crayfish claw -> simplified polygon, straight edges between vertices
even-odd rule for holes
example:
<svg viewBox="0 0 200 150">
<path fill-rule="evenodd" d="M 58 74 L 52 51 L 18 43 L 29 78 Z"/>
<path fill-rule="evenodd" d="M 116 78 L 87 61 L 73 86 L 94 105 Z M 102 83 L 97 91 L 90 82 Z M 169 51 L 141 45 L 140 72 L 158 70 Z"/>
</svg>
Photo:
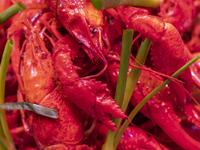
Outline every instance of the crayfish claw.
<svg viewBox="0 0 200 150">
<path fill-rule="evenodd" d="M 104 110 L 104 114 L 105 113 L 111 114 L 113 117 L 117 118 L 121 118 L 129 120 L 131 123 L 131 121 L 120 108 L 111 97 L 108 97 L 106 98 L 101 102 Z"/>
<path fill-rule="evenodd" d="M 100 117 L 97 119 L 101 120 L 102 123 L 106 126 L 112 131 L 115 131 L 117 129 L 115 123 L 111 120 L 110 115 L 104 115 L 106 116 L 101 115 L 97 117 Z"/>
<path fill-rule="evenodd" d="M 111 120 L 110 115 L 111 115 L 115 118 L 122 118 L 126 119 L 128 118 L 125 114 L 120 108 L 119 105 L 116 104 L 114 100 L 110 97 L 104 98 L 106 97 L 102 97 L 103 100 L 100 100 L 102 99 L 98 97 L 96 101 L 96 105 L 95 110 L 97 118 L 103 123 L 111 130 L 113 131 L 117 129 L 116 128 L 115 123 Z"/>
<path fill-rule="evenodd" d="M 106 125 L 110 130 L 114 131 L 116 128 L 114 122 L 110 119 L 111 115 L 116 118 L 120 118 L 127 119 L 127 117 L 125 114 L 110 96 L 110 92 L 105 84 L 103 84 L 99 81 L 97 81 L 93 79 L 83 79 L 76 81 L 72 86 L 64 85 L 64 89 L 65 93 L 69 98 L 69 99 L 86 113 L 95 119 L 100 121 Z"/>
</svg>

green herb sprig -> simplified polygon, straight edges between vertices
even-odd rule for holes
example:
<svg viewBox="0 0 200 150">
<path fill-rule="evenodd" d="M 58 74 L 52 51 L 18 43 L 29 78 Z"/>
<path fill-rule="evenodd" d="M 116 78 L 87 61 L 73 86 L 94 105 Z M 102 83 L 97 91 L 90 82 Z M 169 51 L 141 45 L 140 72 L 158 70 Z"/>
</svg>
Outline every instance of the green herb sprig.
<svg viewBox="0 0 200 150">
<path fill-rule="evenodd" d="M 4 23 L 5 22 L 9 19 L 15 15 L 19 12 L 26 8 L 26 7 L 23 3 L 19 2 L 18 2 L 14 4 L 1 13 L 0 14 L 0 24 Z"/>
<path fill-rule="evenodd" d="M 91 1 L 96 9 L 102 10 L 110 8 L 114 8 L 120 6 L 128 6 L 126 5 L 135 6 L 148 7 L 157 8 L 162 1 L 163 3 L 163 0 L 91 0 Z"/>
<path fill-rule="evenodd" d="M 134 33 L 134 30 L 132 29 L 130 30 L 124 30 L 123 32 L 122 41 L 122 45 L 121 56 L 119 72 L 117 85 L 116 87 L 116 91 L 115 100 L 118 105 L 121 106 L 123 102 L 123 99 L 125 91 L 127 76 L 129 64 L 130 57 L 131 51 L 132 42 Z M 117 131 L 113 132 L 110 130 L 108 130 L 107 138 L 105 143 L 104 144 L 102 150 L 108 150 L 106 149 L 114 150 L 114 138 Z M 113 118 L 113 120 L 115 123 L 118 122 L 120 122 Z"/>
<path fill-rule="evenodd" d="M 133 67 L 130 73 L 127 81 L 127 75 L 131 50 L 132 43 L 133 37 L 133 30 L 124 30 L 122 38 L 122 45 L 120 65 L 118 80 L 117 85 L 115 98 L 116 102 L 122 109 L 125 112 L 131 97 L 133 91 L 137 83 L 141 70 Z M 139 66 L 145 62 L 148 54 L 151 43 L 151 42 L 152 41 L 147 38 L 142 43 L 140 47 L 137 55 L 136 58 L 140 63 L 139 65 L 135 60 L 134 65 L 135 65 Z M 116 122 L 117 130 L 113 132 L 109 130 L 108 131 L 107 137 L 102 149 L 104 150 L 109 149 L 116 149 L 114 146 L 114 140 L 122 121 L 122 119 L 112 119 Z"/>
<path fill-rule="evenodd" d="M 5 91 L 5 82 L 7 70 L 10 58 L 14 43 L 13 40 L 9 39 L 8 39 L 5 47 L 1 62 L 0 73 L 0 104 L 2 104 L 4 103 Z M 16 149 L 11 135 L 9 131 L 8 125 L 6 119 L 5 111 L 2 109 L 0 109 L 0 143 L 0 148 L 3 150 L 14 150 Z"/>
</svg>

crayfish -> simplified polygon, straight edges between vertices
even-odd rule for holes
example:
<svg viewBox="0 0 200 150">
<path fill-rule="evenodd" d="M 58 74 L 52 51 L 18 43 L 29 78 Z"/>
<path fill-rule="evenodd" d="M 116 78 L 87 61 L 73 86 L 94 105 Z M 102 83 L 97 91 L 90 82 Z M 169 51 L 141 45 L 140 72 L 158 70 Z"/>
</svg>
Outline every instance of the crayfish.
<svg viewBox="0 0 200 150">
<path fill-rule="evenodd" d="M 18 102 L 29 102 L 56 109 L 58 113 L 59 118 L 55 119 L 45 117 L 32 112 L 21 110 L 22 123 L 26 132 L 32 136 L 40 149 L 50 150 L 53 149 L 71 150 L 76 149 L 85 150 L 101 149 L 106 137 L 108 128 L 112 131 L 117 130 L 116 126 L 111 117 L 120 118 L 131 121 L 127 116 L 130 109 L 135 106 L 158 85 L 189 61 L 193 56 L 182 38 L 181 34 L 188 31 L 197 12 L 193 0 L 182 1 L 178 0 L 164 0 L 160 5 L 160 12 L 139 7 L 127 6 L 121 6 L 104 10 L 97 10 L 89 0 L 41 0 L 36 1 L 21 1 L 27 5 L 27 8 L 12 18 L 12 22 L 8 32 L 7 37 L 11 38 L 15 43 L 11 57 L 11 63 L 18 82 Z M 179 82 L 174 81 L 169 84 L 144 105 L 139 115 L 148 120 L 152 120 L 154 125 L 152 128 L 159 126 L 159 131 L 166 136 L 160 138 L 148 136 L 145 131 L 137 127 L 129 126 L 121 139 L 117 148 L 118 150 L 127 149 L 171 149 L 164 141 L 168 140 L 179 148 L 190 149 L 200 149 L 200 140 L 192 137 L 189 134 L 180 123 L 180 116 L 186 116 L 188 124 L 194 124 L 196 128 L 200 128 L 199 111 L 191 102 L 191 95 L 193 91 L 193 83 L 200 87 L 198 71 L 199 67 L 198 63 L 195 63 L 178 77 Z M 150 50 L 149 60 L 145 65 L 147 69 L 142 70 L 135 89 L 130 100 L 129 108 L 125 113 L 121 110 L 119 105 L 114 101 L 115 90 L 117 83 L 121 53 L 122 34 L 124 29 L 134 29 L 136 35 L 132 45 L 132 49 L 128 73 L 129 75 L 139 43 L 148 37 L 152 42 Z M 184 13 L 188 4 L 188 13 Z M 136 122 L 132 121 L 132 125 Z"/>
</svg>

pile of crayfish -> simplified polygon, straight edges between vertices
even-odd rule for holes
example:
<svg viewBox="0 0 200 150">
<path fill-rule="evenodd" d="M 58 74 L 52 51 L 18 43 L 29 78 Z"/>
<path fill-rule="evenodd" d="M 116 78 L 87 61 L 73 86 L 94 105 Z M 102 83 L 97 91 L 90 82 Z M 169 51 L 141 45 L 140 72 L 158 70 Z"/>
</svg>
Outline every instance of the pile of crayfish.
<svg viewBox="0 0 200 150">
<path fill-rule="evenodd" d="M 123 6 L 98 11 L 89 0 L 21 0 L 27 7 L 1 26 L 1 45 L 3 45 L 8 37 L 14 41 L 14 45 L 6 79 L 6 102 L 28 102 L 56 109 L 59 117 L 55 120 L 26 110 L 6 111 L 6 115 L 10 131 L 17 149 L 22 150 L 35 150 L 39 149 L 50 150 L 97 150 L 102 149 L 108 130 L 115 131 L 117 128 L 111 117 L 129 120 L 128 114 L 137 104 L 155 88 L 200 52 L 200 0 L 164 0 L 160 3 L 158 8 Z M 118 145 L 117 150 L 147 149 L 162 150 L 172 149 L 200 150 L 200 106 L 192 101 L 192 95 L 199 101 L 200 75 L 200 60 L 198 60 L 177 77 L 178 82 L 172 82 L 167 85 L 157 94 L 146 103 L 125 131 Z M 129 74 L 140 44 L 145 38 L 149 38 L 152 42 L 147 60 L 142 70 L 136 86 L 133 92 L 127 111 L 123 112 L 114 99 L 119 71 L 123 30 L 135 29 L 130 60 Z M 17 1 L 4 1 L 5 8 L 1 8 L 0 12 Z"/>
</svg>

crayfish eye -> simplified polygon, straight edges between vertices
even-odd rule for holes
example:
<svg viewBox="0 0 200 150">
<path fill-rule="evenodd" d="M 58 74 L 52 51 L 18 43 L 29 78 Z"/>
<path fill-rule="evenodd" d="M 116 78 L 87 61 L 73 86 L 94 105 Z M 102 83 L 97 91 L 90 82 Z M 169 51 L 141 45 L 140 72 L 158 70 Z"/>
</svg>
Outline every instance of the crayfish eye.
<svg viewBox="0 0 200 150">
<path fill-rule="evenodd" d="M 25 59 L 24 58 L 24 53 L 26 52 L 23 52 L 21 56 L 21 60 Z"/>
<path fill-rule="evenodd" d="M 82 45 L 84 44 L 80 41 L 78 41 L 79 46 L 80 45 Z"/>
<path fill-rule="evenodd" d="M 92 29 L 91 33 L 94 34 L 99 31 L 95 28 L 93 29 Z"/>
</svg>

